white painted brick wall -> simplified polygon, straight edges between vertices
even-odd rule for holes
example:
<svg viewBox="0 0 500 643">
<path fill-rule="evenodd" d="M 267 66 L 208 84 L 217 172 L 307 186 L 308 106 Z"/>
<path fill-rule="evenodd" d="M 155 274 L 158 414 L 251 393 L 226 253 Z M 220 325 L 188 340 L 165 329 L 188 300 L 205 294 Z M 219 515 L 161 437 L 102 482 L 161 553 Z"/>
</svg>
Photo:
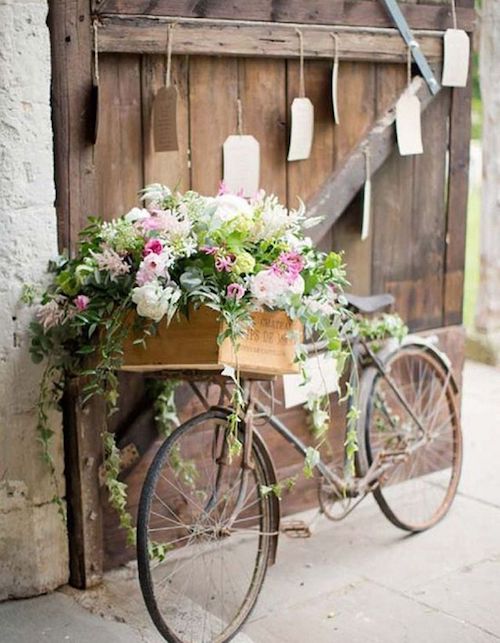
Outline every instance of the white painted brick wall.
<svg viewBox="0 0 500 643">
<path fill-rule="evenodd" d="M 28 352 L 27 326 L 33 311 L 18 303 L 23 284 L 42 283 L 48 259 L 57 253 L 53 169 L 52 134 L 50 107 L 50 42 L 46 24 L 47 0 L 0 0 L 0 598 L 31 595 L 49 590 L 65 582 L 67 578 L 67 545 L 65 529 L 51 500 L 54 494 L 46 469 L 40 459 L 35 430 L 35 405 L 41 368 L 32 365 Z M 54 452 L 62 485 L 62 442 L 60 416 L 54 414 L 55 435 Z"/>
</svg>

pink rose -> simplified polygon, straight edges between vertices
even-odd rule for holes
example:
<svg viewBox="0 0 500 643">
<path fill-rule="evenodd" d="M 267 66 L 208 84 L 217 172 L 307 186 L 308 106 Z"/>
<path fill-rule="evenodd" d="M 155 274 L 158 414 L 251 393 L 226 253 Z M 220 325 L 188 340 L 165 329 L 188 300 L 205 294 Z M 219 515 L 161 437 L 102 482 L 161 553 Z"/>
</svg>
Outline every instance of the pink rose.
<svg viewBox="0 0 500 643">
<path fill-rule="evenodd" d="M 156 238 L 151 238 L 145 245 L 143 253 L 144 257 L 150 254 L 155 254 L 160 255 L 163 249 L 163 245 L 160 239 Z"/>
<path fill-rule="evenodd" d="M 73 301 L 73 302 L 76 307 L 78 311 L 82 311 L 86 309 L 90 302 L 90 298 L 84 295 L 78 295 Z"/>
<path fill-rule="evenodd" d="M 227 288 L 227 297 L 232 299 L 239 300 L 243 297 L 246 291 L 244 287 L 240 284 L 236 283 L 230 283 Z"/>
</svg>

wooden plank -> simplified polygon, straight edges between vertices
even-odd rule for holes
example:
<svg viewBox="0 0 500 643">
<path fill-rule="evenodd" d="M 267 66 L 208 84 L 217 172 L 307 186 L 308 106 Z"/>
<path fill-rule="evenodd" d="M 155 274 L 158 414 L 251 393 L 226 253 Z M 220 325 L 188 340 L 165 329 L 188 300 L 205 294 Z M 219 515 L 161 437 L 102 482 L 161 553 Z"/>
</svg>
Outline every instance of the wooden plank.
<svg viewBox="0 0 500 643">
<path fill-rule="evenodd" d="M 154 97 L 157 90 L 165 84 L 165 71 L 166 63 L 165 56 L 143 56 L 141 73 L 142 89 L 143 136 L 144 156 L 144 183 L 163 183 L 172 189 L 176 188 L 182 191 L 190 189 L 189 127 L 188 57 L 172 57 L 172 82 L 176 87 L 178 92 L 177 109 L 177 127 L 179 150 L 168 152 L 155 152 L 152 131 L 152 109 Z"/>
<path fill-rule="evenodd" d="M 332 229 L 333 249 L 339 251 L 344 250 L 347 264 L 348 276 L 353 291 L 360 294 L 371 294 L 371 269 L 372 235 L 366 240 L 362 241 L 360 237 L 362 222 L 363 196 L 360 191 L 365 179 L 365 160 L 362 140 L 366 139 L 366 133 L 375 122 L 376 90 L 376 66 L 372 63 L 342 63 L 340 67 L 339 80 L 339 109 L 341 121 L 335 133 L 334 160 L 339 174 L 355 150 L 359 149 L 362 171 L 359 177 L 359 184 L 345 201 L 346 208 L 343 216 Z M 350 178 L 341 180 L 336 189 L 341 192 L 345 187 L 355 188 Z M 333 213 L 332 206 L 337 207 L 337 197 L 321 210 L 321 214 L 327 212 L 330 217 Z"/>
<path fill-rule="evenodd" d="M 236 133 L 237 123 L 237 102 L 238 80 L 237 59 L 221 59 L 205 57 L 197 57 L 190 61 L 189 75 L 190 97 L 190 140 L 192 171 L 192 188 L 203 194 L 212 195 L 217 192 L 222 176 L 222 145 L 228 135 Z"/>
<path fill-rule="evenodd" d="M 411 227 L 411 220 L 413 196 L 413 177 L 414 157 L 400 157 L 398 149 L 394 146 L 386 161 L 374 175 L 372 192 L 373 200 L 372 218 L 373 226 L 372 287 L 372 292 L 376 293 L 388 290 L 390 282 L 410 278 L 407 264 L 409 237 L 408 231 Z M 378 111 L 393 102 L 395 96 L 406 87 L 406 70 L 401 66 L 393 66 L 378 69 L 377 80 Z M 399 300 L 396 308 L 405 319 L 406 310 Z"/>
<path fill-rule="evenodd" d="M 334 124 L 332 112 L 330 83 L 331 79 L 331 63 L 324 61 L 306 61 L 304 71 L 306 96 L 310 98 L 314 106 L 314 139 L 310 156 L 307 160 L 287 162 L 287 178 L 288 184 L 287 191 L 288 205 L 295 208 L 298 204 L 297 198 L 307 201 L 314 194 L 333 171 Z M 299 63 L 295 61 L 288 61 L 287 72 L 287 102 L 289 111 L 294 98 L 299 96 Z"/>
<path fill-rule="evenodd" d="M 324 220 L 317 226 L 311 230 L 311 236 L 315 242 L 320 241 L 323 236 L 339 218 L 364 183 L 366 174 L 365 148 L 369 147 L 370 152 L 372 175 L 384 164 L 392 151 L 396 142 L 394 129 L 395 111 L 395 101 L 364 137 L 362 135 L 371 121 L 366 119 L 360 131 L 362 137 L 337 169 L 311 200 L 308 206 L 310 216 L 324 215 Z M 412 81 L 412 91 L 420 98 L 422 111 L 426 109 L 433 99 L 424 82 L 419 76 Z M 370 104 L 356 102 L 363 105 L 365 110 L 371 110 Z"/>
<path fill-rule="evenodd" d="M 54 156 L 59 249 L 73 249 L 78 239 L 78 232 L 89 214 L 95 214 L 97 203 L 96 178 L 93 150 L 90 140 L 92 106 L 91 101 L 92 79 L 91 38 L 91 27 L 88 0 L 70 0 L 64 3 L 51 0 L 49 4 L 48 22 L 50 31 L 52 54 L 52 76 L 51 97 L 54 134 Z M 82 51 L 87 51 L 89 55 L 82 55 Z"/>
<path fill-rule="evenodd" d="M 100 59 L 100 94 L 101 104 L 99 134 L 96 149 L 96 165 L 100 179 L 98 187 L 99 199 L 98 213 L 106 220 L 122 215 L 138 203 L 138 192 L 143 186 L 142 153 L 141 88 L 140 57 L 132 55 L 102 55 Z"/>
<path fill-rule="evenodd" d="M 68 533 L 70 556 L 70 584 L 79 588 L 89 588 L 99 584 L 102 580 L 103 566 L 103 533 L 98 470 L 102 460 L 102 444 L 101 435 L 106 429 L 106 411 L 104 401 L 100 398 L 95 398 L 82 409 L 81 402 L 81 383 L 74 378 L 67 388 L 63 402 L 64 414 L 64 437 L 66 472 L 66 486 L 68 517 Z"/>
<path fill-rule="evenodd" d="M 445 267 L 443 303 L 443 321 L 445 325 L 462 323 L 465 252 L 466 217 L 468 200 L 469 148 L 471 121 L 471 81 L 466 88 L 453 88 L 451 102 L 448 197 Z"/>
<path fill-rule="evenodd" d="M 244 134 L 252 134 L 259 141 L 261 165 L 260 172 L 260 185 L 268 194 L 276 194 L 282 203 L 286 201 L 286 176 L 287 134 L 286 122 L 288 106 L 286 100 L 286 62 L 277 60 L 249 59 L 240 59 L 238 63 L 239 94 L 242 104 Z"/>
<path fill-rule="evenodd" d="M 423 307 L 417 307 L 418 297 L 407 319 L 414 329 L 432 328 L 442 325 L 443 295 L 443 273 L 444 269 L 446 222 L 446 158 L 448 143 L 448 117 L 450 106 L 450 90 L 444 87 L 422 117 L 422 136 L 424 153 L 415 158 L 414 177 L 413 213 L 410 232 L 411 240 L 410 252 L 412 265 L 412 280 L 427 294 Z"/>
<path fill-rule="evenodd" d="M 231 21 L 209 21 L 201 19 L 183 19 L 176 22 L 172 50 L 174 54 L 218 55 L 223 56 L 253 56 L 298 58 L 299 54 L 297 35 L 293 27 L 269 23 L 253 23 L 237 24 Z M 99 31 L 99 51 L 104 52 L 161 54 L 165 52 L 167 27 L 171 19 L 153 19 L 145 17 L 102 16 Z M 346 30 L 334 27 L 340 38 L 341 56 L 343 60 L 377 60 L 381 62 L 406 62 L 406 47 L 398 31 L 394 29 Z M 301 26 L 304 39 L 304 56 L 310 58 L 331 58 L 333 51 L 331 33 L 332 27 L 315 26 Z M 442 58 L 442 36 L 439 32 L 419 34 L 418 39 L 423 52 L 432 63 Z"/>
<path fill-rule="evenodd" d="M 210 18 L 242 20 L 309 23 L 335 25 L 386 27 L 391 26 L 390 21 L 378 2 L 363 0 L 350 0 L 333 2 L 329 0 L 310 0 L 306 2 L 299 0 L 289 0 L 285 2 L 277 2 L 273 0 L 259 0 L 252 2 L 245 0 L 233 0 L 229 2 L 218 0 L 207 0 L 201 3 L 193 0 L 122 0 L 102 0 L 95 8 L 99 14 L 120 14 L 162 16 L 181 16 L 195 18 Z M 413 29 L 445 29 L 452 26 L 450 3 L 443 3 L 442 6 L 402 4 L 402 12 Z M 471 30 L 476 19 L 471 0 L 466 0 L 467 4 L 457 1 L 457 14 L 464 29 Z"/>
</svg>

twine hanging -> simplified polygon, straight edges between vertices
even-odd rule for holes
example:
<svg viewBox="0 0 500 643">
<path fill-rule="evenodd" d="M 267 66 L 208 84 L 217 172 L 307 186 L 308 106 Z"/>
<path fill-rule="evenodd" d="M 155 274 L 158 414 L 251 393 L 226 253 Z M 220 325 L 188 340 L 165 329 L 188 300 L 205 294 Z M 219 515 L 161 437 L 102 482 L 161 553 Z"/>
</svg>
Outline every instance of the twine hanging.
<svg viewBox="0 0 500 643">
<path fill-rule="evenodd" d="M 300 58 L 299 67 L 299 97 L 305 97 L 305 89 L 304 66 L 304 51 L 303 34 L 298 28 L 294 28 L 299 38 L 299 54 Z"/>
</svg>

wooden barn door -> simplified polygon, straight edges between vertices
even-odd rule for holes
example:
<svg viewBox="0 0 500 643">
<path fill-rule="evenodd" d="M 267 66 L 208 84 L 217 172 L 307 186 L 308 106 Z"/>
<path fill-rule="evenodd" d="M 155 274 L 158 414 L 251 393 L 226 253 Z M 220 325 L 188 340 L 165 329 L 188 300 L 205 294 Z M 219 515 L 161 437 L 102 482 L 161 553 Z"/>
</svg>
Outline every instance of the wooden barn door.
<svg viewBox="0 0 500 643">
<path fill-rule="evenodd" d="M 138 203 L 138 191 L 148 182 L 160 182 L 181 190 L 194 189 L 206 194 L 216 193 L 222 174 L 222 142 L 236 130 L 237 99 L 241 99 L 245 133 L 254 135 L 261 144 L 261 186 L 293 207 L 299 196 L 306 201 L 314 196 L 346 160 L 407 85 L 405 64 L 362 60 L 341 61 L 339 83 L 340 126 L 333 123 L 331 103 L 331 60 L 307 60 L 305 64 L 306 93 L 315 107 L 315 140 L 309 160 L 286 163 L 291 99 L 298 95 L 299 67 L 297 59 L 238 56 L 174 55 L 171 75 L 179 93 L 178 116 L 179 152 L 154 153 L 151 137 L 151 107 L 155 92 L 165 82 L 165 54 L 128 51 L 99 54 L 99 127 L 97 145 L 90 147 L 84 129 L 86 99 L 93 73 L 91 20 L 87 0 L 70 0 L 63 12 L 52 2 L 50 21 L 56 70 L 54 81 L 58 209 L 62 244 L 73 243 L 88 214 L 100 214 L 105 220 L 123 214 Z M 368 240 L 360 240 L 362 195 L 357 193 L 341 218 L 321 237 L 322 248 L 344 249 L 353 290 L 361 294 L 389 291 L 396 295 L 398 310 L 414 331 L 460 324 L 463 271 L 463 240 L 465 219 L 469 90 L 442 90 L 423 114 L 424 155 L 402 158 L 395 149 L 373 177 L 372 223 Z M 105 543 L 94 571 L 74 565 L 74 584 L 87 585 L 99 578 L 100 564 L 109 569 L 133 557 L 103 495 L 96 497 L 97 460 L 82 473 L 86 451 L 99 448 L 74 437 L 80 429 L 68 426 L 69 441 L 78 452 L 72 464 L 70 491 L 78 500 L 72 529 L 77 534 L 72 560 L 89 560 L 84 543 L 98 543 L 101 532 Z M 145 454 L 124 472 L 123 477 L 129 488 L 130 510 L 135 513 L 144 475 L 158 445 L 149 393 L 141 375 L 122 376 L 122 407 L 112 424 L 120 447 L 132 447 Z M 316 3 L 331 19 L 350 22 L 387 27 L 387 20 L 376 1 Z M 301 473 L 301 458 L 264 428 L 280 478 Z M 299 477 L 297 488 L 282 501 L 284 514 L 310 506 L 316 501 L 315 483 Z M 427 7 L 408 6 L 409 15 L 419 24 L 433 20 L 437 29 L 445 27 L 450 19 L 446 9 L 430 3 Z M 262 2 L 249 19 L 315 22 L 297 3 L 281 17 L 265 13 L 268 3 Z M 312 442 L 303 410 L 295 407 L 279 414 L 305 442 Z M 126 15 L 133 3 L 136 15 L 152 4 L 103 0 L 98 11 Z M 330 438 L 342 459 L 343 411 L 336 409 Z M 178 396 L 181 419 L 199 411 L 198 403 L 180 389 Z M 462 351 L 456 340 L 457 329 L 441 331 L 455 349 L 456 364 L 461 368 Z M 84 509 L 99 502 L 103 510 L 94 523 L 89 525 Z M 245 3 L 229 3 L 239 16 L 215 15 L 223 18 L 242 17 Z M 178 2 L 179 14 L 194 17 L 185 7 L 193 3 Z M 210 19 L 212 8 L 223 3 L 209 2 L 204 17 Z M 470 0 L 456 0 L 460 8 L 473 5 Z M 133 35 L 135 17 L 124 23 Z M 163 2 L 151 3 L 162 12 Z"/>
</svg>

